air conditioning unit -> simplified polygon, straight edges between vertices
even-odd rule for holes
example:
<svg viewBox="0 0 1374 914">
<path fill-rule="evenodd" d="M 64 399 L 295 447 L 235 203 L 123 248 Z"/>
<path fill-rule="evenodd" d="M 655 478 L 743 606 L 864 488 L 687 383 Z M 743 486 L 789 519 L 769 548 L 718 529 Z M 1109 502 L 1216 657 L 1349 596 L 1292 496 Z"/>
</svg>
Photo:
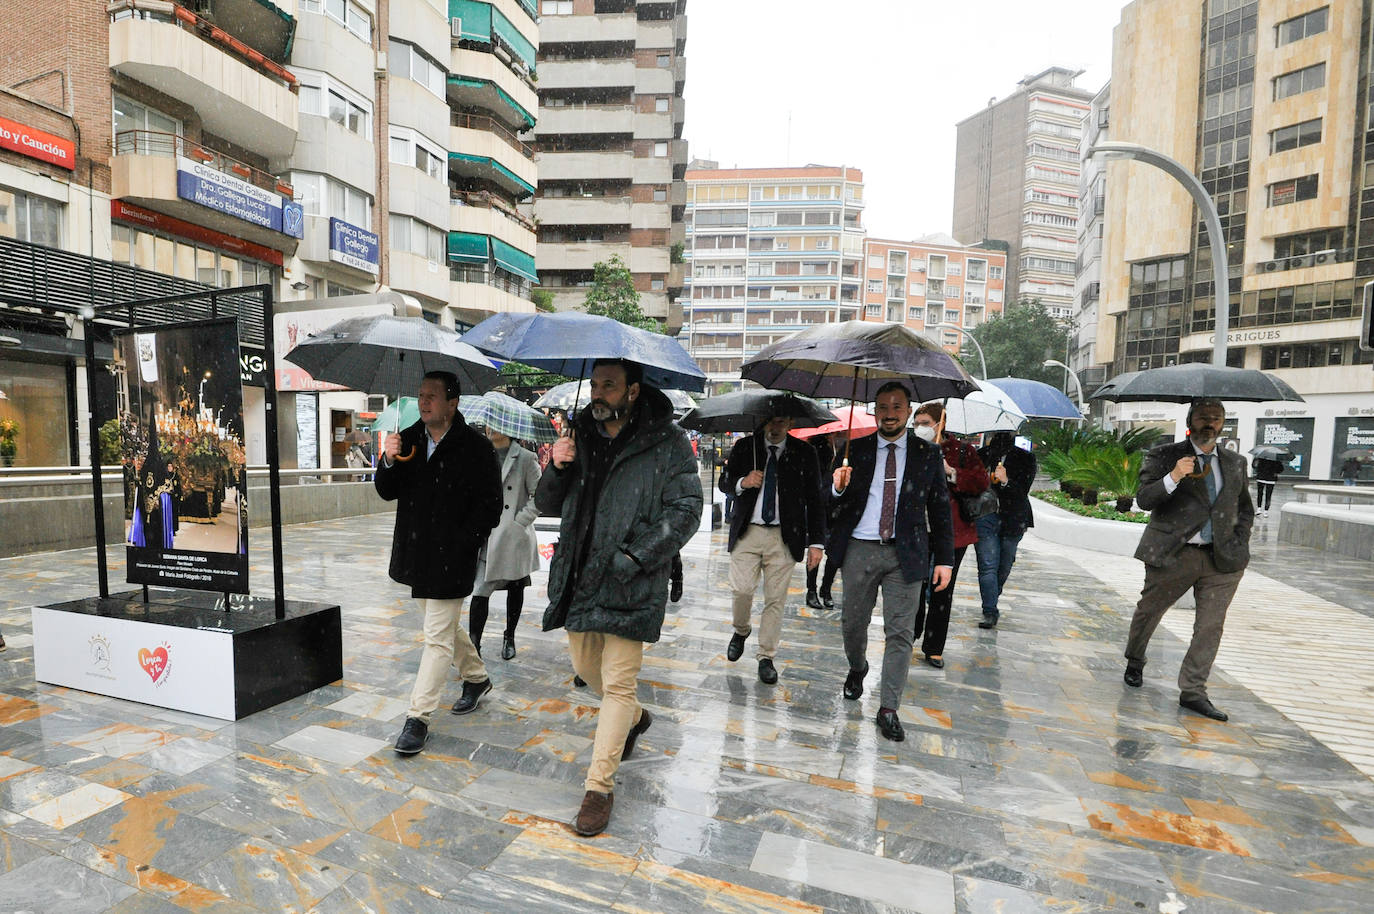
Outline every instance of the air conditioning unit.
<svg viewBox="0 0 1374 914">
<path fill-rule="evenodd" d="M 1286 266 L 1286 260 L 1271 260 L 1269 261 L 1261 262 L 1260 267 L 1261 271 L 1266 273 L 1275 272 Z"/>
<path fill-rule="evenodd" d="M 387 397 L 379 395 L 368 395 L 366 402 L 366 412 L 379 413 L 384 410 L 387 404 Z"/>
<path fill-rule="evenodd" d="M 461 17 L 455 17 L 450 20 L 451 28 L 451 37 L 454 39 L 460 39 L 462 36 L 462 21 Z"/>
<path fill-rule="evenodd" d="M 1287 269 L 1291 270 L 1314 266 L 1314 255 L 1310 254 L 1289 257 L 1288 262 Z"/>
<path fill-rule="evenodd" d="M 1313 265 L 1321 265 L 1334 262 L 1336 259 L 1336 250 L 1333 249 L 1316 252 L 1311 255 Z"/>
</svg>

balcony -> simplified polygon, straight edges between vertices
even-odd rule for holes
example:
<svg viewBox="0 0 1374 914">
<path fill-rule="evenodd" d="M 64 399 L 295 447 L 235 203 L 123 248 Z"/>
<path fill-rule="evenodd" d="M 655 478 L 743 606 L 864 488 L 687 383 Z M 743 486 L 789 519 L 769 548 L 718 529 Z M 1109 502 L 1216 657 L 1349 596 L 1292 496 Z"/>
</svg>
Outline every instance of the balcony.
<svg viewBox="0 0 1374 914">
<path fill-rule="evenodd" d="M 477 273 L 473 271 L 456 271 L 458 278 L 454 280 L 455 271 L 450 270 L 449 306 L 458 318 L 468 323 L 475 324 L 496 313 L 533 313 L 536 309 L 529 297 L 529 288 L 498 276 L 493 272 L 484 270 L 481 281 L 477 281 Z"/>
<path fill-rule="evenodd" d="M 569 16 L 550 16 L 543 18 L 540 24 L 540 45 L 550 45 L 595 42 L 632 42 L 636 39 L 638 24 L 635 14 L 630 12 L 606 14 Z"/>
<path fill-rule="evenodd" d="M 294 17 L 269 0 L 201 0 L 202 17 L 210 20 L 231 36 L 250 48 L 256 49 L 272 61 L 283 63 L 289 60 L 297 23 Z"/>
<path fill-rule="evenodd" d="M 583 105 L 556 107 L 544 107 L 540 112 L 536 135 L 549 136 L 564 134 L 622 134 L 628 137 L 635 132 L 636 114 L 633 105 Z"/>
<path fill-rule="evenodd" d="M 544 197 L 537 201 L 536 210 L 539 220 L 546 225 L 629 225 L 631 221 L 631 198 L 627 196 L 605 196 L 601 197 Z"/>
<path fill-rule="evenodd" d="M 618 255 L 627 264 L 631 263 L 631 246 L 626 242 L 560 242 L 538 244 L 536 254 L 539 271 L 592 271 L 597 263 L 609 261 L 612 256 Z M 666 249 L 663 253 L 666 262 L 667 254 Z"/>
<path fill-rule="evenodd" d="M 451 55 L 447 92 L 451 101 L 463 107 L 480 109 L 495 113 L 515 129 L 523 129 L 534 124 L 534 114 L 538 109 L 538 100 L 533 83 L 528 76 L 510 68 L 491 53 L 465 48 L 454 48 Z"/>
<path fill-rule="evenodd" d="M 547 60 L 540 66 L 539 83 L 541 89 L 579 89 L 632 87 L 636 85 L 636 68 L 633 59 L 605 59 Z"/>
<path fill-rule="evenodd" d="M 542 151 L 537 156 L 539 178 L 546 181 L 596 178 L 606 180 L 629 180 L 634 177 L 637 161 L 630 151 L 594 151 L 556 152 Z"/>
<path fill-rule="evenodd" d="M 450 200 L 453 207 L 482 208 L 492 209 L 498 217 L 511 221 L 518 229 L 523 229 L 532 232 L 536 231 L 536 225 L 506 202 L 486 191 L 472 192 L 456 191 L 450 193 Z M 522 247 L 527 247 L 527 245 L 516 245 Z"/>
<path fill-rule="evenodd" d="M 518 199 L 523 199 L 534 194 L 537 171 L 531 148 L 517 139 L 492 119 L 479 116 L 453 114 L 450 135 L 449 172 L 453 174 L 485 181 Z"/>
<path fill-rule="evenodd" d="M 271 159 L 290 156 L 296 139 L 298 108 L 295 75 L 226 33 L 179 6 L 147 0 L 124 0 L 112 8 L 109 41 L 109 65 L 113 70 L 195 108 L 206 130 Z M 123 18 L 135 10 L 153 13 L 154 18 Z M 162 18 L 159 11 L 170 8 L 167 18 Z"/>
<path fill-rule="evenodd" d="M 525 219 L 494 206 L 475 206 L 462 202 L 464 197 L 475 197 L 477 194 L 455 195 L 451 200 L 449 225 L 450 231 L 491 236 L 524 251 L 534 250 L 536 242 L 534 226 Z"/>
<path fill-rule="evenodd" d="M 299 239 L 282 231 L 282 219 L 294 191 L 289 183 L 216 150 L 173 134 L 138 130 L 121 132 L 115 136 L 115 154 L 111 161 L 111 198 L 121 199 L 205 227 L 285 252 L 295 251 Z M 207 205 L 194 200 L 195 192 L 180 186 L 179 175 L 187 175 L 199 186 L 208 182 L 194 175 L 196 169 L 212 176 L 209 181 L 224 192 L 214 196 L 233 205 Z"/>
</svg>

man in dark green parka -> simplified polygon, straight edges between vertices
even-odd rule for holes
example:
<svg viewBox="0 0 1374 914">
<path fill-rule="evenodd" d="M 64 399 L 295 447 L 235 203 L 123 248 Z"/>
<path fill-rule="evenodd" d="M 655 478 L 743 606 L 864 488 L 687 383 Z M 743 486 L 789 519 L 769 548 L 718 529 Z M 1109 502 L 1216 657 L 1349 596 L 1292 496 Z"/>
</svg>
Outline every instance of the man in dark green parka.
<svg viewBox="0 0 1374 914">
<path fill-rule="evenodd" d="M 544 629 L 567 628 L 573 669 L 603 698 L 583 799 L 574 827 L 583 836 L 601 833 L 610 819 L 615 771 L 652 720 L 635 698 L 644 644 L 658 641 L 665 614 L 671 560 L 699 527 L 704 495 L 687 435 L 672 422 L 673 408 L 664 393 L 642 383 L 642 367 L 623 360 L 597 361 L 591 376 L 591 402 L 575 419 L 572 436 L 558 439 L 534 497 L 541 514 L 561 516 L 560 539 L 550 567 Z"/>
</svg>

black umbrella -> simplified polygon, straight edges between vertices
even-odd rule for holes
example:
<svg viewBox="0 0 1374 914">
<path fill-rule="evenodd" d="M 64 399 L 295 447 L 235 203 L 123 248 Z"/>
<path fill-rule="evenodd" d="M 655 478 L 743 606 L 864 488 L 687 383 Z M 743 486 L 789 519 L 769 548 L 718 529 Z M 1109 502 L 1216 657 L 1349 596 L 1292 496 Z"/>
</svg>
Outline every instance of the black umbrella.
<svg viewBox="0 0 1374 914">
<path fill-rule="evenodd" d="M 1273 375 L 1258 370 L 1215 366 L 1209 363 L 1196 362 L 1121 374 L 1113 378 L 1092 394 L 1091 398 L 1123 402 L 1147 401 L 1188 402 L 1201 398 L 1255 402 L 1285 400 L 1302 402 L 1303 398 L 1286 383 Z"/>
<path fill-rule="evenodd" d="M 1250 455 L 1260 459 L 1272 460 L 1282 462 L 1286 462 L 1292 459 L 1295 455 L 1290 450 L 1276 446 L 1268 445 L 1261 445 L 1253 448 L 1249 451 Z"/>
<path fill-rule="evenodd" d="M 837 420 L 836 415 L 815 400 L 788 392 L 750 389 L 714 396 L 703 400 L 700 405 L 686 413 L 679 423 L 682 427 L 708 433 L 751 431 L 773 417 L 791 417 L 795 428 L 812 428 Z"/>
</svg>

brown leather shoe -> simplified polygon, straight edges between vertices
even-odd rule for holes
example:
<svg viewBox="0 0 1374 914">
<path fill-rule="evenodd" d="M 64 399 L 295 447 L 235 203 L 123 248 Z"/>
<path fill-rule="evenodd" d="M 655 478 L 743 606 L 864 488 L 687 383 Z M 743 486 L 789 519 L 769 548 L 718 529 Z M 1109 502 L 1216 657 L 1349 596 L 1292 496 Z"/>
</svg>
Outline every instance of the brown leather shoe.
<svg viewBox="0 0 1374 914">
<path fill-rule="evenodd" d="M 639 721 L 632 727 L 627 736 L 622 752 L 621 761 L 626 760 L 631 754 L 636 744 L 638 737 L 652 725 L 652 718 L 647 709 L 641 708 L 641 715 Z"/>
<path fill-rule="evenodd" d="M 574 823 L 574 830 L 581 836 L 594 836 L 604 831 L 608 824 L 613 804 L 613 793 L 604 793 L 588 790 L 585 794 L 580 810 Z"/>
</svg>

